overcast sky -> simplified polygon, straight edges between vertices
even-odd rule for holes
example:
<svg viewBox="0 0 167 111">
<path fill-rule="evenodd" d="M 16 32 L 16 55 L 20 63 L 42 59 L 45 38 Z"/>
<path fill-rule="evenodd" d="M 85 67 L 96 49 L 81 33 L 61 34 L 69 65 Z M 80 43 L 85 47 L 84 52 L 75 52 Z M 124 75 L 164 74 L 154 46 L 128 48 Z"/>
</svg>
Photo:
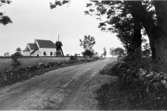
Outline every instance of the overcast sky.
<svg viewBox="0 0 167 111">
<path fill-rule="evenodd" d="M 51 0 L 13 0 L 13 1 L 10 5 L 2 7 L 2 10 L 4 10 L 5 14 L 9 15 L 14 23 L 4 26 L 0 25 L 0 55 L 3 55 L 4 52 L 14 52 L 17 47 L 21 47 L 21 49 L 24 49 L 27 43 L 35 42 L 34 41 L 34 39 L 42 39 L 51 40 L 55 42 L 57 39 L 58 32 L 60 35 L 60 39 L 63 43 L 63 49 L 65 54 L 69 53 L 70 54 L 78 53 L 82 52 L 83 49 L 79 46 L 79 39 L 84 37 L 82 36 L 89 34 L 94 36 L 96 41 L 96 44 L 94 48 L 97 52 L 102 53 L 104 47 L 108 50 L 112 47 L 116 47 L 121 46 L 121 44 L 119 40 L 113 35 L 115 34 L 99 31 L 101 30 L 97 28 L 98 24 L 98 21 L 93 17 L 84 14 L 85 6 L 87 0 L 71 0 L 71 2 L 65 6 L 59 7 L 53 10 L 50 10 L 49 6 L 49 2 L 53 1 Z"/>
</svg>

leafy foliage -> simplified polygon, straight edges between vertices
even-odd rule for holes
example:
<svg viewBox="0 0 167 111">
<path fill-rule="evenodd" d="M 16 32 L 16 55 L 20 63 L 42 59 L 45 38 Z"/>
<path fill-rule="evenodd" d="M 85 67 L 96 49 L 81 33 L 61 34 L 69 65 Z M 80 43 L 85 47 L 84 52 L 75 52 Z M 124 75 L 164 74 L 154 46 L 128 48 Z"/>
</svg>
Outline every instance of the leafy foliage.
<svg viewBox="0 0 167 111">
<path fill-rule="evenodd" d="M 18 58 L 22 57 L 23 55 L 19 52 L 17 52 L 13 54 L 12 53 L 11 57 L 13 61 L 13 66 L 17 66 L 20 65 L 20 61 L 19 63 Z"/>
<path fill-rule="evenodd" d="M 83 40 L 80 39 L 80 46 L 81 46 L 86 50 L 87 49 L 88 50 L 92 50 L 92 49 L 96 42 L 95 41 L 94 37 L 89 35 L 85 35 Z"/>
<path fill-rule="evenodd" d="M 100 72 L 103 74 L 118 76 L 119 77 L 118 84 L 119 82 L 119 86 L 117 86 L 120 92 L 126 93 L 129 94 L 125 96 L 128 96 L 125 98 L 130 106 L 129 108 L 131 108 L 133 107 L 134 109 L 139 108 L 141 109 L 144 108 L 152 109 L 150 108 L 161 109 L 166 108 L 166 104 L 167 96 L 166 97 L 167 91 L 167 77 L 166 73 L 161 72 L 157 72 L 150 70 L 151 64 L 151 59 L 149 58 L 143 58 L 140 62 L 134 61 L 129 61 L 129 60 L 125 58 L 125 59 L 119 62 L 115 62 L 111 64 L 109 64 Z M 109 95 L 106 91 L 105 93 L 106 95 L 104 96 L 108 96 Z"/>
<path fill-rule="evenodd" d="M 88 5 L 89 7 L 91 6 L 91 8 L 87 11 L 84 13 L 88 14 L 92 14 L 98 16 L 100 18 L 100 22 L 98 27 L 102 29 L 101 30 L 111 31 L 118 34 L 118 36 L 123 43 L 127 46 L 130 41 L 130 39 L 128 38 L 132 37 L 133 32 L 133 25 L 135 25 L 131 23 L 133 23 L 131 14 L 127 13 L 127 11 L 123 2 L 119 1 L 108 1 L 102 0 L 101 2 L 99 1 L 92 1 L 92 5 Z"/>
<path fill-rule="evenodd" d="M 103 48 L 103 54 L 102 54 L 105 58 L 107 54 L 106 48 Z"/>
<path fill-rule="evenodd" d="M 83 47 L 84 50 L 83 55 L 86 56 L 92 57 L 94 53 L 93 46 L 94 46 L 96 42 L 93 36 L 87 35 L 83 37 L 85 38 L 82 40 L 80 38 L 80 46 Z"/>
<path fill-rule="evenodd" d="M 84 57 L 89 56 L 87 57 L 92 57 L 94 54 L 94 52 L 89 50 L 86 50 L 82 53 Z"/>
<path fill-rule="evenodd" d="M 8 23 L 12 23 L 12 20 L 7 16 L 2 13 L 4 12 L 0 12 L 0 24 L 7 25 Z M 9 4 L 12 2 L 10 0 L 0 0 L 0 8 L 2 5 Z"/>
<path fill-rule="evenodd" d="M 21 50 L 21 48 L 19 46 L 16 50 L 16 52 L 20 52 Z"/>
<path fill-rule="evenodd" d="M 53 9 L 57 7 L 57 6 L 61 6 L 65 4 L 69 3 L 69 0 L 61 0 L 63 1 L 59 0 L 55 0 L 55 2 L 54 3 L 50 2 L 50 8 Z"/>
<path fill-rule="evenodd" d="M 155 15 L 155 11 L 151 10 L 153 9 L 153 6 L 149 0 L 134 1 L 124 0 L 112 0 L 108 1 L 104 0 L 92 0 L 91 2 L 87 4 L 88 10 L 84 12 L 87 14 L 96 16 L 99 20 L 100 22 L 98 27 L 102 30 L 105 31 L 111 31 L 117 34 L 117 37 L 120 39 L 124 46 L 127 51 L 128 54 L 132 56 L 133 53 L 139 53 L 135 55 L 140 55 L 141 50 L 141 42 L 142 44 L 141 35 L 141 30 L 144 25 L 142 22 L 144 18 L 145 21 L 145 19 L 153 17 Z M 156 22 L 156 17 L 154 17 L 154 18 Z"/>
<path fill-rule="evenodd" d="M 119 48 L 115 48 L 112 53 L 113 54 L 119 56 L 124 56 L 125 54 L 125 52 L 123 48 L 117 47 Z"/>
</svg>

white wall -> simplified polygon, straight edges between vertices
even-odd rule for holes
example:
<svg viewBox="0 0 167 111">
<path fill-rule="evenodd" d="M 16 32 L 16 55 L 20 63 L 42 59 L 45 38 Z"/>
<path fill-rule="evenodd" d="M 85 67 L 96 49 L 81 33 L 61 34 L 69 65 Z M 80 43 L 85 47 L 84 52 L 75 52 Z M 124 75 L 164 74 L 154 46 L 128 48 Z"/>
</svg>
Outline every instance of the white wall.
<svg viewBox="0 0 167 111">
<path fill-rule="evenodd" d="M 35 56 L 39 55 L 40 56 L 41 55 L 39 50 L 35 51 L 32 55 L 31 53 L 31 56 Z"/>
<path fill-rule="evenodd" d="M 22 52 L 23 56 L 30 56 L 30 52 L 28 51 L 24 51 Z"/>
<path fill-rule="evenodd" d="M 56 50 L 55 48 L 40 48 L 39 50 L 32 54 L 32 56 L 38 56 L 36 55 L 43 56 L 44 56 L 44 51 L 46 54 L 46 56 L 51 56 L 50 54 L 52 51 L 52 56 L 54 56 L 55 56 Z"/>
</svg>

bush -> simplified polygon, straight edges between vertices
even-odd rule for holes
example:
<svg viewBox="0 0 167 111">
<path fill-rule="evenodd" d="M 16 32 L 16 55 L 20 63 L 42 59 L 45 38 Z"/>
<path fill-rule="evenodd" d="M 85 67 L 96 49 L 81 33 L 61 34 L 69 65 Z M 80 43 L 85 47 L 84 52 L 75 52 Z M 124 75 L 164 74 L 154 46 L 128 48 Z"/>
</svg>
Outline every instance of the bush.
<svg viewBox="0 0 167 111">
<path fill-rule="evenodd" d="M 82 53 L 84 57 L 92 57 L 94 55 L 93 51 L 87 50 L 86 50 Z"/>
<path fill-rule="evenodd" d="M 19 63 L 18 58 L 22 57 L 23 55 L 19 52 L 17 52 L 11 55 L 11 59 L 13 60 L 13 66 L 17 66 L 20 65 L 20 61 Z"/>
<path fill-rule="evenodd" d="M 70 56 L 70 60 L 72 60 L 73 61 L 78 59 L 78 57 L 76 56 Z"/>
<path fill-rule="evenodd" d="M 56 62 L 50 62 L 45 64 L 43 63 L 39 63 L 35 65 L 32 66 L 32 65 L 25 67 L 19 67 L 15 68 L 15 66 L 12 71 L 7 71 L 3 73 L 0 73 L 0 87 L 2 86 L 9 85 L 15 83 L 19 81 L 22 81 L 30 78 L 34 76 L 44 74 L 44 73 L 49 71 L 52 70 L 62 67 L 71 65 L 77 63 L 83 63 L 79 61 L 77 56 L 71 56 L 70 61 Z M 12 59 L 18 66 L 19 61 L 17 60 L 20 56 L 21 57 L 23 56 L 18 53 L 16 53 L 12 55 Z M 13 65 L 16 66 L 16 64 Z M 83 61 L 86 62 L 88 61 Z"/>
<path fill-rule="evenodd" d="M 153 103 L 155 108 L 156 107 L 162 106 L 162 104 L 163 104 L 167 105 L 164 101 L 167 101 L 167 74 L 162 72 L 160 73 L 152 71 L 150 65 L 150 58 L 143 58 L 140 62 L 136 61 L 129 60 L 125 59 L 119 62 L 112 64 L 109 65 L 112 67 L 107 67 L 106 65 L 105 69 L 107 69 L 107 73 L 110 75 L 115 75 L 119 77 L 120 89 L 125 91 L 129 90 L 131 97 L 128 98 L 130 103 L 132 104 L 137 100 L 143 104 L 150 104 L 147 106 L 151 106 Z M 104 74 L 106 70 L 105 71 L 104 69 L 100 72 Z M 145 99 L 147 98 L 148 100 Z"/>
</svg>

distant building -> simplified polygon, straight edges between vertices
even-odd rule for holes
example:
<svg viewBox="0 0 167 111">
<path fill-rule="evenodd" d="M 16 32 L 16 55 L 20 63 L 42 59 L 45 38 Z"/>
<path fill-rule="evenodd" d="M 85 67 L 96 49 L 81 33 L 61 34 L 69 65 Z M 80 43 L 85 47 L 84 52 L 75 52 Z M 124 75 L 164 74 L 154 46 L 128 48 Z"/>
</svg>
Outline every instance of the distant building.
<svg viewBox="0 0 167 111">
<path fill-rule="evenodd" d="M 56 51 L 57 53 L 56 47 L 56 43 L 55 45 L 52 41 L 48 40 L 42 40 L 37 39 L 34 43 L 28 43 L 25 49 L 24 51 L 23 49 L 23 55 L 26 56 L 57 56 Z"/>
<path fill-rule="evenodd" d="M 56 56 L 64 56 L 64 54 L 62 48 L 63 45 L 61 41 L 59 41 L 59 37 L 60 38 L 58 33 L 58 42 L 57 40 L 55 44 L 56 46 Z"/>
<path fill-rule="evenodd" d="M 64 56 L 64 54 L 62 48 L 63 45 L 61 41 L 58 40 L 55 45 L 56 45 L 56 55 L 59 56 Z"/>
</svg>

